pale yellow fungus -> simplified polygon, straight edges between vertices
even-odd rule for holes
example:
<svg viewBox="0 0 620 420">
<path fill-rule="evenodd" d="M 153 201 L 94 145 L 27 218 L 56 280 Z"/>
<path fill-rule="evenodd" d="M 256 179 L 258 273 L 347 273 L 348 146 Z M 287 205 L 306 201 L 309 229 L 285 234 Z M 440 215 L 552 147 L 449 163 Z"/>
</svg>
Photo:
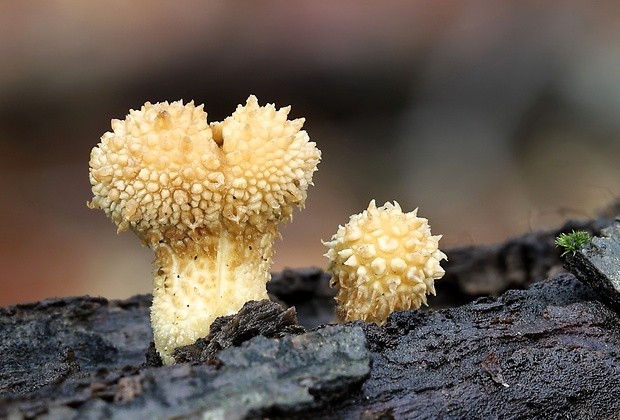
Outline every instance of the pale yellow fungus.
<svg viewBox="0 0 620 420">
<path fill-rule="evenodd" d="M 445 274 L 439 262 L 447 256 L 437 248 L 441 235 L 432 236 L 427 219 L 417 217 L 417 209 L 409 213 L 403 213 L 398 203 L 387 203 L 378 209 L 372 199 L 367 210 L 352 216 L 347 224 L 340 227 L 330 241 L 323 243 L 329 248 L 325 256 L 330 259 L 328 269 L 333 275 L 330 286 L 338 288 L 336 315 L 340 321 L 362 320 L 382 325 L 393 311 L 419 308 L 423 304 L 427 304 L 426 294 L 435 294 L 434 281 Z"/>
<path fill-rule="evenodd" d="M 286 120 L 291 107 L 277 109 L 271 104 L 261 107 L 255 96 L 250 96 L 245 106 L 239 105 L 234 113 L 223 121 L 209 125 L 202 105 L 180 102 L 147 103 L 139 110 L 131 110 L 125 120 L 112 120 L 112 131 L 104 134 L 90 155 L 90 179 L 94 196 L 88 207 L 102 209 L 118 227 L 118 232 L 130 229 L 155 253 L 154 285 L 151 318 L 156 348 L 165 364 L 174 363 L 171 352 L 177 347 L 189 344 L 206 335 L 215 317 L 236 313 L 247 301 L 267 298 L 266 286 L 273 253 L 272 244 L 279 235 L 278 225 L 290 219 L 294 207 L 303 207 L 321 153 L 302 128 L 305 119 Z"/>
</svg>

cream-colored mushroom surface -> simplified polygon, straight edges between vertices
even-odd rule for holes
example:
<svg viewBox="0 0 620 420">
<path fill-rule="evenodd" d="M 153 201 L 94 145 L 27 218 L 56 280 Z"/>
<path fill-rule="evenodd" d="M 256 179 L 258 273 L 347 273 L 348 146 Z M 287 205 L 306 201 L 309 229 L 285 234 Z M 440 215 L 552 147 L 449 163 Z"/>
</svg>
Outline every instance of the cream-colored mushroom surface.
<svg viewBox="0 0 620 420">
<path fill-rule="evenodd" d="M 305 119 L 287 120 L 290 107 L 277 109 L 271 104 L 260 107 L 255 96 L 250 96 L 245 105 L 239 105 L 234 113 L 223 121 L 209 124 L 203 106 L 180 102 L 147 103 L 139 110 L 131 110 L 124 120 L 112 120 L 112 131 L 104 134 L 90 156 L 90 179 L 94 196 L 88 206 L 102 209 L 118 227 L 118 232 L 130 229 L 155 252 L 154 286 L 151 316 L 156 347 L 166 365 L 174 362 L 171 354 L 174 348 L 191 343 L 207 334 L 215 317 L 236 313 L 246 301 L 268 298 L 265 283 L 269 280 L 273 241 L 279 236 L 278 225 L 290 219 L 294 207 L 302 207 L 321 153 L 302 128 Z"/>
<path fill-rule="evenodd" d="M 388 203 L 378 209 L 373 199 L 367 210 L 352 216 L 346 225 L 341 226 L 329 242 L 323 242 L 329 249 L 325 255 L 330 259 L 328 269 L 333 275 L 330 285 L 337 288 L 337 318 L 342 321 L 361 320 L 383 324 L 391 312 L 398 310 L 417 309 L 423 304 L 427 304 L 426 294 L 435 294 L 434 281 L 445 275 L 440 263 L 441 259 L 446 259 L 446 255 L 437 248 L 441 235 L 432 236 L 427 219 L 417 217 L 417 210 L 404 214 L 397 202 Z"/>
</svg>

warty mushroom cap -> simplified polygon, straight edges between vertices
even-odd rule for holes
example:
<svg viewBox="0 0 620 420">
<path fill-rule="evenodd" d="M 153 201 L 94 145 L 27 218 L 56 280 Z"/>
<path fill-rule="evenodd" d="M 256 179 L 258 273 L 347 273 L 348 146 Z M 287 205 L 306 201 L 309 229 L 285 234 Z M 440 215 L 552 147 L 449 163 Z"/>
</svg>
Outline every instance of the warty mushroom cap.
<svg viewBox="0 0 620 420">
<path fill-rule="evenodd" d="M 172 242 L 175 247 L 182 248 L 182 242 L 189 232 L 200 228 L 219 230 L 221 207 L 227 184 L 223 154 L 214 140 L 202 105 L 195 107 L 192 101 L 185 105 L 181 101 L 152 104 L 148 102 L 139 110 L 131 110 L 125 120 L 112 120 L 112 132 L 104 133 L 98 146 L 92 149 L 90 161 L 90 178 L 94 197 L 89 207 L 102 209 L 118 227 L 119 232 L 131 228 L 145 244 L 152 245 L 164 239 Z"/>
<path fill-rule="evenodd" d="M 439 262 L 447 256 L 437 248 L 441 235 L 432 236 L 427 219 L 417 217 L 417 209 L 405 214 L 397 202 L 388 203 L 378 209 L 373 199 L 366 210 L 352 216 L 346 225 L 341 226 L 329 242 L 323 242 L 329 248 L 325 256 L 329 258 L 328 269 L 333 275 L 330 285 L 337 288 L 337 317 L 343 321 L 360 320 L 382 324 L 386 321 L 389 314 L 397 310 L 417 309 L 423 304 L 427 304 L 426 294 L 435 294 L 434 280 L 441 278 L 445 272 Z"/>
<path fill-rule="evenodd" d="M 290 106 L 277 110 L 273 104 L 259 106 L 257 98 L 253 95 L 248 98 L 245 106 L 239 105 L 234 113 L 223 121 L 211 124 L 215 141 L 221 144 L 221 150 L 230 169 L 228 176 L 230 186 L 225 196 L 223 213 L 226 218 L 240 224 L 248 223 L 263 232 L 271 222 L 286 221 L 291 215 L 294 207 L 304 207 L 308 186 L 312 185 L 312 176 L 320 159 L 320 153 L 314 142 L 310 142 L 307 132 L 301 129 L 306 119 L 286 120 L 290 110 Z"/>
<path fill-rule="evenodd" d="M 202 105 L 195 107 L 193 101 L 185 105 L 181 101 L 152 104 L 148 102 L 138 111 L 132 109 L 125 120 L 112 120 L 112 131 L 104 134 L 99 145 L 91 150 L 90 177 L 94 197 L 88 206 L 103 209 L 121 231 L 131 228 L 148 246 L 165 239 L 175 243 L 180 252 L 187 244 L 186 237 L 198 229 L 217 233 L 221 223 L 227 223 L 230 228 L 244 230 L 248 224 L 262 232 L 270 229 L 277 235 L 277 223 L 289 219 L 294 207 L 304 207 L 308 187 L 321 155 L 314 142 L 310 142 L 306 131 L 301 129 L 305 119 L 286 120 L 291 107 L 276 109 L 272 103 L 260 108 L 256 96 L 250 95 L 245 106 L 240 105 L 230 118 L 209 125 Z"/>
</svg>

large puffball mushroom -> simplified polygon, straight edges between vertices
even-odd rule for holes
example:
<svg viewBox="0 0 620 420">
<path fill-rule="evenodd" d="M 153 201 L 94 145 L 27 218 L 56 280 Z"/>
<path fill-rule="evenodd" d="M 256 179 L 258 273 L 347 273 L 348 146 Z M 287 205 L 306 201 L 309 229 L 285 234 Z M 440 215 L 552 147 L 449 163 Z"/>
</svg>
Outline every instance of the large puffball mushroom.
<svg viewBox="0 0 620 420">
<path fill-rule="evenodd" d="M 273 105 L 260 107 L 256 98 L 250 95 L 245 106 L 239 106 L 233 115 L 222 122 L 209 125 L 203 107 L 180 102 L 147 103 L 139 110 L 131 110 L 125 120 L 112 120 L 112 131 L 104 134 L 90 156 L 90 179 L 94 196 L 88 207 L 103 209 L 120 231 L 131 229 L 155 254 L 154 285 L 151 318 L 156 348 L 165 364 L 173 364 L 172 351 L 177 347 L 193 343 L 196 339 L 206 336 L 215 318 L 237 312 L 247 301 L 268 298 L 266 290 L 275 238 L 279 237 L 278 225 L 291 217 L 293 207 L 303 207 L 307 190 L 321 155 L 315 144 L 302 129 L 304 119 L 286 120 L 290 108 L 275 109 Z"/>
<path fill-rule="evenodd" d="M 346 225 L 341 226 L 329 242 L 323 242 L 329 248 L 325 256 L 329 258 L 328 270 L 332 273 L 330 286 L 338 288 L 336 316 L 341 321 L 362 320 L 382 325 L 393 311 L 415 309 L 427 303 L 426 294 L 435 294 L 434 281 L 445 274 L 439 262 L 447 256 L 437 248 L 441 235 L 432 236 L 427 219 L 417 217 L 417 209 L 409 213 L 404 213 L 397 202 L 388 203 L 378 209 L 373 199 L 367 210 L 352 216 Z"/>
</svg>

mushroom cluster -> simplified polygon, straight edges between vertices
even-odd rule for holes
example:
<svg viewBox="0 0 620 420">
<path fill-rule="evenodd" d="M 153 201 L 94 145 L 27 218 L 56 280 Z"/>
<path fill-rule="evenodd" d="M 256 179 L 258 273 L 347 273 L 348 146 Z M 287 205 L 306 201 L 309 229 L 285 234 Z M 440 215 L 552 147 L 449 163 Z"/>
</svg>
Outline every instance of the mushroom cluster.
<svg viewBox="0 0 620 420">
<path fill-rule="evenodd" d="M 341 226 L 329 242 L 323 242 L 329 248 L 325 256 L 329 258 L 328 270 L 332 273 L 331 286 L 338 288 L 336 313 L 338 319 L 343 321 L 360 320 L 382 324 L 386 321 L 389 314 L 397 310 L 417 309 L 423 304 L 427 304 L 426 294 L 435 294 L 434 280 L 441 278 L 445 274 L 439 262 L 447 256 L 437 248 L 441 235 L 432 236 L 427 219 L 417 217 L 417 209 L 409 213 L 404 213 L 397 202 L 388 203 L 378 209 L 373 199 L 367 210 L 352 216 L 346 225 Z"/>
<path fill-rule="evenodd" d="M 303 207 L 313 174 L 321 157 L 320 151 L 302 128 L 305 119 L 287 120 L 290 107 L 278 109 L 272 104 L 260 107 L 255 96 L 250 96 L 245 105 L 239 105 L 234 113 L 223 121 L 209 124 L 203 106 L 180 102 L 147 103 L 139 110 L 131 110 L 124 120 L 112 120 L 112 131 L 104 134 L 90 155 L 90 177 L 93 195 L 89 207 L 102 209 L 121 231 L 131 229 L 155 254 L 154 285 L 151 317 L 156 348 L 165 364 L 174 363 L 171 352 L 177 347 L 189 344 L 208 333 L 210 325 L 216 317 L 236 313 L 247 301 L 267 298 L 266 283 L 269 279 L 274 240 L 279 237 L 278 226 L 290 219 L 294 207 Z"/>
</svg>

